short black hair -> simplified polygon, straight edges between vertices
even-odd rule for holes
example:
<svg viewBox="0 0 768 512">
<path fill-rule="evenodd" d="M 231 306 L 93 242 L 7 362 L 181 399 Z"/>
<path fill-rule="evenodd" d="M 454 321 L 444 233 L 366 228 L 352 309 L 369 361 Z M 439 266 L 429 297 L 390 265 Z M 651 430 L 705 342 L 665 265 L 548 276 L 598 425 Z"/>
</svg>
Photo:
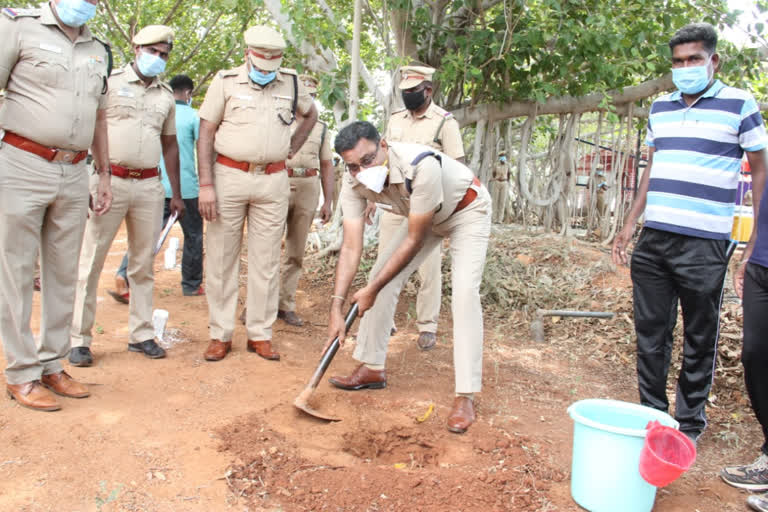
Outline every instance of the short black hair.
<svg viewBox="0 0 768 512">
<path fill-rule="evenodd" d="M 366 139 L 378 144 L 380 140 L 380 135 L 374 125 L 366 121 L 355 121 L 342 129 L 336 137 L 334 142 L 335 150 L 338 154 L 348 151 L 354 148 L 361 139 Z"/>
<path fill-rule="evenodd" d="M 718 37 L 716 30 L 711 24 L 702 22 L 689 24 L 681 28 L 677 31 L 669 42 L 670 50 L 674 50 L 675 47 L 681 44 L 696 42 L 701 42 L 710 55 L 715 54 Z"/>
<path fill-rule="evenodd" d="M 194 90 L 194 84 L 192 80 L 189 76 L 182 74 L 178 74 L 171 79 L 169 83 L 174 92 L 183 91 L 190 91 Z"/>
</svg>

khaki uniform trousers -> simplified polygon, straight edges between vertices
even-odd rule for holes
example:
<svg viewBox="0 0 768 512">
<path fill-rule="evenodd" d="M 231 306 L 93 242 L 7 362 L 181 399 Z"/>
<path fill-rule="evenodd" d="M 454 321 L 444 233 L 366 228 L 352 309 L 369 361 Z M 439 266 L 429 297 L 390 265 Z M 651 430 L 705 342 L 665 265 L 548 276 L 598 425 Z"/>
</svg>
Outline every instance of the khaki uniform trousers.
<svg viewBox="0 0 768 512">
<path fill-rule="evenodd" d="M 441 246 L 439 245 L 427 254 L 418 270 L 421 283 L 417 296 L 416 310 L 417 314 L 417 326 L 420 333 L 425 332 L 436 333 L 441 304 L 442 286 L 442 276 L 441 267 L 442 255 Z M 383 210 L 380 220 L 379 245 L 379 253 L 390 244 L 396 232 L 403 226 L 407 226 L 407 218 Z M 389 334 L 390 328 L 384 330 Z"/>
<path fill-rule="evenodd" d="M 209 307 L 210 338 L 230 342 L 233 336 L 238 297 L 240 259 L 243 225 L 247 218 L 248 258 L 247 306 L 246 328 L 249 340 L 270 340 L 272 336 L 272 326 L 276 319 L 279 294 L 279 274 L 281 243 L 288 207 L 290 191 L 288 173 L 282 172 L 267 175 L 261 170 L 246 172 L 216 163 L 214 167 L 216 196 L 218 213 L 215 221 L 208 223 L 206 251 L 206 291 Z"/>
<path fill-rule="evenodd" d="M 129 322 L 130 344 L 154 339 L 154 330 L 152 322 L 154 279 L 154 248 L 161 229 L 165 192 L 159 177 L 140 180 L 112 176 L 111 181 L 113 199 L 111 209 L 102 216 L 91 215 L 86 225 L 85 238 L 81 252 L 71 336 L 72 347 L 90 347 L 92 340 L 92 328 L 94 324 L 99 280 L 109 250 L 121 224 L 125 220 L 128 239 L 128 262 L 127 275 L 130 288 Z M 91 193 L 95 195 L 99 179 L 97 175 L 92 175 L 90 183 Z"/>
<path fill-rule="evenodd" d="M 285 311 L 295 311 L 296 307 L 295 297 L 299 279 L 302 272 L 307 237 L 318 206 L 320 191 L 320 182 L 317 176 L 312 177 L 290 177 L 290 197 L 286 225 L 286 232 L 285 247 L 281 265 L 281 278 L 279 309 Z"/>
<path fill-rule="evenodd" d="M 72 298 L 75 290 L 78 260 L 88 208 L 88 185 L 87 168 L 84 161 L 74 165 L 50 162 L 7 144 L 0 144 L 0 284 L 0 334 L 7 364 L 5 372 L 7 384 L 20 384 L 39 379 L 42 375 L 60 372 L 63 368 L 60 362 L 69 352 L 69 331 L 72 318 Z M 42 306 L 40 338 L 36 344 L 30 327 L 33 293 L 33 273 L 38 249 L 40 253 L 42 283 L 41 302 Z"/>
<path fill-rule="evenodd" d="M 354 358 L 360 362 L 375 365 L 385 365 L 391 326 L 400 292 L 408 279 L 430 253 L 440 246 L 444 237 L 450 237 L 454 364 L 456 393 L 476 393 L 482 388 L 483 318 L 479 292 L 485 261 L 491 222 L 491 203 L 488 191 L 482 186 L 476 199 L 464 209 L 439 225 L 435 226 L 426 238 L 423 247 L 406 267 L 381 289 L 372 308 L 364 314 L 360 323 Z M 407 223 L 398 229 L 387 246 L 379 254 L 371 274 L 376 274 L 407 235 Z"/>
<path fill-rule="evenodd" d="M 491 181 L 491 187 L 493 210 L 493 223 L 503 223 L 504 221 L 505 212 L 508 200 L 508 191 L 509 185 L 508 181 Z"/>
</svg>

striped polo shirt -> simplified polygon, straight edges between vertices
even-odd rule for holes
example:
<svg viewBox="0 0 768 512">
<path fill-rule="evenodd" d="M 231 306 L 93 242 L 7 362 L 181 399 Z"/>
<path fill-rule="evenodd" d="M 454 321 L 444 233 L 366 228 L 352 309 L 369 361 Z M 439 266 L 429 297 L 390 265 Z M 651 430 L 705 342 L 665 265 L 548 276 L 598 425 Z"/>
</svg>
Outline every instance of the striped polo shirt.
<svg viewBox="0 0 768 512">
<path fill-rule="evenodd" d="M 768 140 L 758 105 L 748 92 L 727 86 L 718 80 L 692 105 L 688 107 L 679 91 L 661 97 L 651 105 L 646 143 L 654 149 L 645 214 L 645 226 L 674 233 L 712 239 L 730 239 L 741 161 L 744 151 L 757 151 L 766 147 Z"/>
</svg>

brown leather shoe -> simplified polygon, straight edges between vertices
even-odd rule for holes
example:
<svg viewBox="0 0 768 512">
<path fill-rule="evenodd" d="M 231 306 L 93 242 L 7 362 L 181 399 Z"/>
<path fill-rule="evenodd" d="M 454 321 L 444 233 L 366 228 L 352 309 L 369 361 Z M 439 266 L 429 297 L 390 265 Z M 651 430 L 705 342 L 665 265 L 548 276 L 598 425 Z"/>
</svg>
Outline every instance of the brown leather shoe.
<svg viewBox="0 0 768 512">
<path fill-rule="evenodd" d="M 46 411 L 53 411 L 60 410 L 61 406 L 53 395 L 43 386 L 39 380 L 33 381 L 17 385 L 7 384 L 7 393 L 10 399 L 18 401 L 19 405 L 35 410 Z"/>
<path fill-rule="evenodd" d="M 124 304 L 129 304 L 130 300 L 130 295 L 129 286 L 127 280 L 119 275 L 115 275 L 115 290 L 108 290 L 108 294 L 114 298 L 118 302 Z"/>
<path fill-rule="evenodd" d="M 250 352 L 254 352 L 263 358 L 269 360 L 280 360 L 280 356 L 277 352 L 272 350 L 271 340 L 261 340 L 257 341 L 253 340 L 248 340 L 247 345 L 247 350 Z"/>
<path fill-rule="evenodd" d="M 435 347 L 436 341 L 436 334 L 429 332 L 421 332 L 418 337 L 417 344 L 421 350 L 426 351 L 431 349 Z"/>
<path fill-rule="evenodd" d="M 86 386 L 76 381 L 65 371 L 42 376 L 41 381 L 43 385 L 58 395 L 73 398 L 84 398 L 90 396 L 90 393 Z"/>
<path fill-rule="evenodd" d="M 371 389 L 381 389 L 386 387 L 386 370 L 371 370 L 361 363 L 349 377 L 334 376 L 329 379 L 329 382 L 340 389 L 350 390 Z"/>
<path fill-rule="evenodd" d="M 467 397 L 459 396 L 455 398 L 451 412 L 447 420 L 447 426 L 449 431 L 456 433 L 464 433 L 472 424 L 475 420 L 475 417 L 473 401 Z"/>
<path fill-rule="evenodd" d="M 303 326 L 303 321 L 294 311 L 290 311 L 278 310 L 277 317 L 285 321 L 288 325 L 299 327 Z"/>
<path fill-rule="evenodd" d="M 212 339 L 209 344 L 204 354 L 204 359 L 208 361 L 219 361 L 225 358 L 225 357 L 231 350 L 231 341 L 227 342 L 223 342 L 216 339 Z"/>
</svg>

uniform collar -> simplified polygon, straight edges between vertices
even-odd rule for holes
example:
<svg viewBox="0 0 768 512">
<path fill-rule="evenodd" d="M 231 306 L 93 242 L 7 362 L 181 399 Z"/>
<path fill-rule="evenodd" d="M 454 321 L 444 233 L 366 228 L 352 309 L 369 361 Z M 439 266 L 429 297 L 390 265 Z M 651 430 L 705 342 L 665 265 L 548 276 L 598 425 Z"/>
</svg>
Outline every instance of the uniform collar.
<svg viewBox="0 0 768 512">
<path fill-rule="evenodd" d="M 436 105 L 432 99 L 427 109 L 424 113 L 417 116 L 413 115 L 412 111 L 406 109 L 404 117 L 414 119 L 414 118 L 419 119 L 428 118 L 430 119 L 438 114 L 435 110 Z"/>
<path fill-rule="evenodd" d="M 716 95 L 726 86 L 718 79 L 713 82 L 713 84 L 704 93 L 697 100 L 697 101 L 703 98 L 710 98 L 718 96 Z M 670 97 L 671 100 L 676 101 L 682 101 L 682 95 L 681 91 L 677 90 Z"/>
<path fill-rule="evenodd" d="M 128 82 L 137 82 L 144 83 L 142 79 L 138 75 L 133 68 L 132 64 L 130 63 L 124 67 L 124 71 Z M 154 77 L 151 83 L 147 88 L 158 87 L 160 86 L 160 81 L 158 77 Z"/>
<path fill-rule="evenodd" d="M 61 28 L 61 24 L 54 13 L 50 4 L 47 2 L 41 6 L 41 13 L 40 20 L 43 25 L 54 25 Z M 93 37 L 87 25 L 83 25 L 75 42 L 85 42 L 93 40 Z"/>
<path fill-rule="evenodd" d="M 278 68 L 276 71 L 276 78 L 270 83 L 263 87 L 256 84 L 251 81 L 248 75 L 248 65 L 249 64 L 245 63 L 237 68 L 237 83 L 249 84 L 254 88 L 262 90 L 267 88 L 277 82 L 281 82 L 285 81 L 285 78 Z"/>
</svg>

